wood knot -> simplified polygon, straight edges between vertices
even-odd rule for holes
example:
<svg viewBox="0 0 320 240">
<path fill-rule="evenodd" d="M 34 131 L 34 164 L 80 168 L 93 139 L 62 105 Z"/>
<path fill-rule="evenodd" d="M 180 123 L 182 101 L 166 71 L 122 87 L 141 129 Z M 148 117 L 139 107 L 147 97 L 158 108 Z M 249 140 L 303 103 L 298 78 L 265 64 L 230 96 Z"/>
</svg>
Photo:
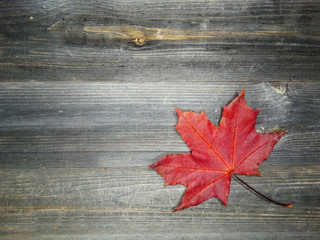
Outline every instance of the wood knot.
<svg viewBox="0 0 320 240">
<path fill-rule="evenodd" d="M 146 38 L 144 37 L 139 37 L 134 40 L 134 41 L 137 45 L 141 46 L 145 44 L 146 40 Z"/>
</svg>

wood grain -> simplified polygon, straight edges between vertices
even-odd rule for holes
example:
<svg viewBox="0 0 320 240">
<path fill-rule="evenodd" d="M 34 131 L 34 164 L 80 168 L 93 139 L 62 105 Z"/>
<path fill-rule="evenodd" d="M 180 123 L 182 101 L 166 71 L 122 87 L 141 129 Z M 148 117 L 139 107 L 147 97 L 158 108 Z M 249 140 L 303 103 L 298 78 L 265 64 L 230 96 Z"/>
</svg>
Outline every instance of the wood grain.
<svg viewBox="0 0 320 240">
<path fill-rule="evenodd" d="M 302 230 L 310 233 L 303 236 L 313 237 L 312 232 L 317 230 L 320 221 L 319 208 L 313 207 L 319 204 L 319 184 L 318 179 L 320 168 L 316 166 L 302 167 L 267 167 L 262 168 L 263 177 L 252 177 L 245 179 L 258 189 L 268 192 L 275 198 L 285 201 L 294 200 L 294 206 L 290 209 L 272 205 L 258 198 L 233 181 L 227 209 L 215 198 L 200 205 L 178 213 L 170 213 L 184 191 L 182 187 L 170 187 L 164 188 L 161 179 L 153 170 L 146 168 L 115 168 L 69 169 L 7 170 L 1 172 L 1 198 L 5 205 L 1 206 L 2 217 L 9 220 L 0 230 L 3 236 L 10 237 L 10 233 L 18 229 L 24 234 L 36 234 L 45 240 L 51 235 L 64 239 L 68 239 L 68 234 L 72 232 L 74 238 L 85 233 L 87 239 L 106 235 L 112 239 L 121 238 L 129 239 L 133 236 L 141 236 L 157 239 L 161 233 L 169 231 L 168 238 L 172 238 L 178 234 L 199 239 L 219 231 L 219 235 L 214 236 L 235 238 L 255 229 L 254 235 L 263 238 L 269 236 L 290 237 L 299 239 Z M 17 221 L 16 215 L 23 219 L 23 225 Z M 292 225 L 297 226 L 293 231 Z M 149 235 L 151 231 L 155 235 Z M 42 226 L 37 228 L 31 226 Z"/>
<path fill-rule="evenodd" d="M 240 86 L 210 83 L 196 83 L 185 85 L 181 89 L 180 84 L 172 83 L 140 84 L 70 83 L 4 83 L 0 85 L 1 107 L 0 125 L 2 132 L 0 139 L 1 159 L 0 166 L 4 168 L 13 167 L 33 168 L 52 167 L 106 167 L 123 165 L 132 166 L 145 166 L 156 160 L 160 155 L 190 151 L 174 128 L 177 118 L 174 107 L 199 112 L 204 109 L 214 124 L 219 124 L 223 104 L 227 105 L 242 88 L 246 88 L 246 98 L 249 105 L 255 109 L 262 107 L 262 112 L 258 115 L 257 131 L 266 132 L 277 125 L 289 131 L 276 147 L 270 158 L 270 164 L 299 164 L 303 161 L 304 165 L 318 164 L 318 152 L 320 135 L 319 130 L 319 115 L 318 94 L 320 90 L 320 83 L 289 83 L 280 85 L 260 84 L 242 84 Z M 308 105 L 301 105 L 307 101 Z"/>
<path fill-rule="evenodd" d="M 320 4 L 313 0 L 284 0 L 266 1 L 210 0 L 106 1 L 21 0 L 1 2 L 0 19 L 0 239 L 78 239 L 82 240 L 121 239 L 318 239 L 320 222 L 319 180 L 320 118 L 319 100 L 320 96 Z M 255 128 L 263 133 L 276 126 L 289 130 L 277 145 L 267 161 L 259 166 L 263 177 L 242 177 L 246 182 L 268 196 L 283 202 L 294 202 L 291 209 L 275 206 L 262 200 L 237 183 L 233 181 L 227 209 L 215 198 L 198 206 L 172 214 L 185 190 L 182 186 L 163 187 L 163 179 L 147 166 L 168 153 L 188 152 L 188 148 L 174 129 L 177 119 L 174 107 L 199 112 L 204 109 L 212 122 L 218 125 L 223 105 L 229 103 L 245 87 L 246 101 L 254 109 L 262 108 Z"/>
<path fill-rule="evenodd" d="M 21 0 L 19 5 L 10 4 L 3 8 L 0 20 L 1 34 L 0 50 L 5 60 L 0 63 L 1 81 L 67 81 L 71 80 L 82 81 L 154 82 L 163 81 L 188 82 L 193 81 L 223 82 L 246 81 L 317 81 L 320 72 L 319 57 L 320 29 L 319 25 L 320 7 L 315 1 L 297 1 L 293 4 L 289 1 L 171 1 L 106 1 L 92 1 L 88 3 L 50 1 L 42 2 Z M 109 35 L 84 30 L 95 28 L 109 28 Z M 160 29 L 165 35 L 158 34 L 160 39 L 155 37 Z"/>
</svg>

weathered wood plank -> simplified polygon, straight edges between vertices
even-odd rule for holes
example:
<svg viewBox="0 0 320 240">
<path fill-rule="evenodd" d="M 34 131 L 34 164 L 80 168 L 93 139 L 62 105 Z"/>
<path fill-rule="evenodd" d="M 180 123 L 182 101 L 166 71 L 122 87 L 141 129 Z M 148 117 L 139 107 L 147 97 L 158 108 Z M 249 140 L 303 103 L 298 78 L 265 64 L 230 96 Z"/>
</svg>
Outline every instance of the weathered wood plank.
<svg viewBox="0 0 320 240">
<path fill-rule="evenodd" d="M 181 82 L 192 81 L 218 81 L 222 82 L 243 81 L 315 81 L 319 80 L 320 6 L 314 1 L 273 1 L 161 1 L 95 1 L 85 2 L 71 1 L 67 3 L 56 1 L 37 2 L 21 0 L 18 5 L 6 2 L 1 10 L 0 26 L 1 30 L 0 51 L 3 57 L 0 67 L 2 81 L 63 81 L 67 80 L 88 81 L 146 82 L 169 81 Z M 107 27 L 108 31 L 100 32 Z"/>
<path fill-rule="evenodd" d="M 251 239 L 266 239 L 271 236 L 286 237 L 299 239 L 303 235 L 315 240 L 318 235 L 320 219 L 319 204 L 319 166 L 300 167 L 276 166 L 265 166 L 261 168 L 264 177 L 248 177 L 244 179 L 253 186 L 274 198 L 283 201 L 292 201 L 295 205 L 291 208 L 284 208 L 267 203 L 251 193 L 236 182 L 232 182 L 227 209 L 216 199 L 212 199 L 198 206 L 172 214 L 171 210 L 177 205 L 184 190 L 182 186 L 163 187 L 163 180 L 152 169 L 127 167 L 105 169 L 101 168 L 83 169 L 54 169 L 22 170 L 10 169 L 2 170 L 0 176 L 0 212 L 0 233 L 5 238 L 23 238 L 15 235 L 19 233 L 24 234 L 23 240 L 29 235 L 37 236 L 42 239 L 60 238 L 66 239 L 84 234 L 83 239 L 95 239 L 104 235 L 111 239 L 123 238 L 128 240 L 134 236 L 142 236 L 142 239 L 150 238 L 157 239 L 160 234 L 169 232 L 168 239 L 176 239 L 175 236 L 200 239 L 213 236 L 235 239 L 239 236 L 247 236 Z"/>
<path fill-rule="evenodd" d="M 200 112 L 203 108 L 213 123 L 218 124 L 220 119 L 222 106 L 228 103 L 245 87 L 246 91 L 246 99 L 249 105 L 255 109 L 263 108 L 258 117 L 257 130 L 266 131 L 277 125 L 290 132 L 278 143 L 267 164 L 317 164 L 320 144 L 319 119 L 319 102 L 320 83 L 291 83 L 272 85 L 263 83 L 255 84 L 239 84 L 192 83 L 181 85 L 177 83 L 149 83 L 137 84 L 115 83 L 4 83 L 0 85 L 0 128 L 1 132 L 0 139 L 0 164 L 2 168 L 20 167 L 25 168 L 60 167 L 98 167 L 121 166 L 125 164 L 129 166 L 144 166 L 167 153 L 190 151 L 173 127 L 178 121 L 173 107 Z"/>
<path fill-rule="evenodd" d="M 320 115 L 319 102 L 320 82 L 320 4 L 315 0 L 247 1 L 222 0 L 208 1 L 163 0 L 155 1 L 136 0 L 130 1 L 22 0 L 18 1 L 2 1 L 0 11 L 0 130 L 0 239 L 203 239 L 318 239 L 320 221 L 319 183 Z M 181 186 L 163 187 L 163 179 L 147 166 L 165 154 L 190 151 L 173 128 L 177 120 L 173 107 L 200 112 L 203 108 L 215 124 L 220 120 L 222 105 L 229 103 L 244 86 L 246 90 L 246 101 L 255 109 L 262 107 L 256 128 L 263 132 L 277 125 L 290 131 L 280 142 L 267 161 L 260 166 L 264 177 L 242 177 L 251 185 L 274 199 L 285 202 L 293 201 L 293 208 L 281 208 L 265 202 L 233 181 L 227 209 L 216 199 L 212 199 L 198 206 L 174 214 L 170 211 L 177 205 L 184 190 Z"/>
</svg>

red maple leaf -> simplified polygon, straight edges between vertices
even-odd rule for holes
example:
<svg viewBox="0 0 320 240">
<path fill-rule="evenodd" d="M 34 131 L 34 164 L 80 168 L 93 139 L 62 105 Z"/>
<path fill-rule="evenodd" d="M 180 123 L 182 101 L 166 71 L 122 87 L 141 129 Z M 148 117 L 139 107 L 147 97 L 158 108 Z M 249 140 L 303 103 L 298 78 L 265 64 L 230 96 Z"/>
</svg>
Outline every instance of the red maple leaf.
<svg viewBox="0 0 320 240">
<path fill-rule="evenodd" d="M 243 90 L 240 95 L 231 102 L 228 106 L 224 106 L 223 113 L 219 126 L 216 126 L 210 122 L 203 110 L 200 114 L 192 112 L 185 112 L 175 108 L 179 118 L 177 126 L 175 127 L 183 139 L 191 150 L 191 152 L 181 154 L 167 155 L 148 167 L 154 168 L 165 180 L 165 186 L 180 184 L 186 186 L 186 191 L 175 211 L 194 206 L 214 197 L 218 198 L 226 207 L 230 188 L 230 184 L 232 176 L 248 186 L 248 185 L 236 176 L 237 174 L 250 176 L 255 175 L 261 175 L 258 170 L 259 164 L 266 160 L 275 145 L 286 132 L 286 131 L 268 133 L 259 133 L 255 130 L 256 118 L 260 110 L 254 110 L 246 104 Z M 291 204 L 280 204 L 290 208 Z M 253 191 L 256 191 L 249 186 Z"/>
</svg>

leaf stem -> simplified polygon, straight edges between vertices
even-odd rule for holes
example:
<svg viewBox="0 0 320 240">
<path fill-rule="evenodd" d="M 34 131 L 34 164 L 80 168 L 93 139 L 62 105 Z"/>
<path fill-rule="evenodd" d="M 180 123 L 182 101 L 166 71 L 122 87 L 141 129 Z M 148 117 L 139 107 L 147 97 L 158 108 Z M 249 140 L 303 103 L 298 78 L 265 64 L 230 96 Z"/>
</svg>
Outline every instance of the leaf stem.
<svg viewBox="0 0 320 240">
<path fill-rule="evenodd" d="M 292 203 L 288 204 L 281 203 L 273 200 L 259 192 L 250 186 L 242 180 L 235 174 L 233 172 L 232 176 L 235 180 L 243 184 L 255 193 L 264 199 L 275 204 L 286 207 L 292 207 L 293 204 Z"/>
</svg>

